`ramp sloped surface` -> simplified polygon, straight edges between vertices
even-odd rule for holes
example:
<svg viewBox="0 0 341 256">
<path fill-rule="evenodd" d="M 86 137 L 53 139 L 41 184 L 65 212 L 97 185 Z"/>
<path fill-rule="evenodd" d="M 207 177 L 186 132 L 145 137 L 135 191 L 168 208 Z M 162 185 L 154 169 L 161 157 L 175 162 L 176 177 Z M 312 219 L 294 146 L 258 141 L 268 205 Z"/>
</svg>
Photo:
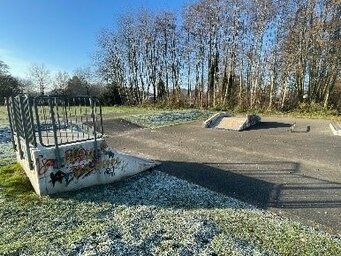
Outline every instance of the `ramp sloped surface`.
<svg viewBox="0 0 341 256">
<path fill-rule="evenodd" d="M 334 135 L 336 135 L 341 136 L 341 124 L 336 122 L 331 122 L 330 125 L 330 127 Z"/>
<path fill-rule="evenodd" d="M 230 115 L 228 115 L 224 112 L 216 114 L 204 122 L 204 127 L 207 128 L 212 128 L 225 129 L 230 130 L 241 131 L 250 127 L 260 122 L 261 118 L 259 116 L 255 115 L 248 115 L 245 117 L 234 117 Z"/>
<path fill-rule="evenodd" d="M 245 118 L 235 117 L 224 117 L 217 121 L 215 128 L 224 129 L 235 130 L 239 130 L 241 126 L 242 127 L 246 120 Z"/>
</svg>

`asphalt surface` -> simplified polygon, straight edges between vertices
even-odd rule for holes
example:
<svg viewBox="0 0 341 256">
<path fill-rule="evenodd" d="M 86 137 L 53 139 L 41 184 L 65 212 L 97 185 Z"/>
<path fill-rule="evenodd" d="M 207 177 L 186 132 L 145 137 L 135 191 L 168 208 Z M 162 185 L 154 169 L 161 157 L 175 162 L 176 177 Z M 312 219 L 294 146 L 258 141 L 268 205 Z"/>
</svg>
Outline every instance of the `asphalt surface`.
<svg viewBox="0 0 341 256">
<path fill-rule="evenodd" d="M 341 234 L 341 136 L 334 136 L 328 126 L 330 122 L 323 120 L 310 120 L 275 118 L 263 118 L 261 123 L 251 129 L 240 132 L 217 129 L 201 128 L 202 123 L 198 122 L 154 129 L 143 129 L 129 125 L 129 129 L 117 128 L 120 122 L 126 124 L 121 119 L 115 120 L 104 120 L 105 132 L 108 136 L 107 141 L 115 149 L 147 157 L 162 162 L 158 169 L 176 177 L 184 179 L 223 194 L 234 197 L 309 225 L 336 234 Z M 290 128 L 293 123 L 296 123 L 294 131 L 290 133 Z"/>
</svg>

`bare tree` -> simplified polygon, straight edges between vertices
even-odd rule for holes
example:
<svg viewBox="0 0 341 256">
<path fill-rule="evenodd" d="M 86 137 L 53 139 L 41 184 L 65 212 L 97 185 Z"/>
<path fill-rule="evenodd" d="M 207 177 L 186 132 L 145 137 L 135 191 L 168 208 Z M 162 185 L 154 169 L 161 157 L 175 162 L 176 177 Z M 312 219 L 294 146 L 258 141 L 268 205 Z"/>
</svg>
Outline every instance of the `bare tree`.
<svg viewBox="0 0 341 256">
<path fill-rule="evenodd" d="M 59 91 L 63 91 L 65 90 L 68 83 L 68 81 L 70 78 L 69 74 L 65 71 L 60 71 L 54 75 L 54 80 L 53 84 L 54 90 Z"/>
<path fill-rule="evenodd" d="M 0 60 L 0 75 L 7 75 L 8 73 L 9 68 L 7 64 Z"/>
<path fill-rule="evenodd" d="M 102 32 L 98 43 L 99 49 L 96 55 L 97 68 L 102 79 L 108 84 L 115 84 L 115 89 L 132 103 L 141 103 L 148 99 L 148 95 L 152 93 L 154 102 L 167 100 L 171 103 L 179 102 L 181 95 L 181 88 L 187 88 L 187 101 L 201 107 L 227 106 L 232 108 L 238 106 L 244 108 L 291 109 L 303 102 L 303 95 L 308 96 L 305 102 L 319 104 L 328 107 L 330 101 L 335 102 L 335 85 L 340 79 L 341 57 L 340 46 L 341 34 L 341 6 L 338 0 L 290 0 L 286 1 L 276 0 L 198 0 L 184 7 L 181 20 L 173 12 L 163 12 L 155 13 L 145 10 L 132 14 L 123 15 L 114 29 Z"/>
<path fill-rule="evenodd" d="M 41 95 L 45 95 L 45 91 L 50 81 L 50 72 L 45 65 L 46 64 L 32 64 L 29 68 L 29 74 L 30 78 L 33 82 L 34 83 L 34 87 L 38 90 Z"/>
<path fill-rule="evenodd" d="M 34 87 L 33 82 L 31 79 L 24 78 L 20 78 L 19 80 L 18 78 L 21 89 L 21 91 L 24 93 L 30 94 L 33 93 L 32 88 Z"/>
</svg>

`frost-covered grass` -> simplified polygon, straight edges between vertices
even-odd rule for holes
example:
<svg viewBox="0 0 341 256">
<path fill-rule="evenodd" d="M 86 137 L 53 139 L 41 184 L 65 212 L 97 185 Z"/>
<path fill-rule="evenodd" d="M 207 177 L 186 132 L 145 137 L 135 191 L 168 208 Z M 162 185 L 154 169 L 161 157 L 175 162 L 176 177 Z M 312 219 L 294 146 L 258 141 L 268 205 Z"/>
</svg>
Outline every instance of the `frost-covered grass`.
<svg viewBox="0 0 341 256">
<path fill-rule="evenodd" d="M 0 166 L 10 164 L 15 162 L 16 160 L 15 154 L 11 141 L 10 129 L 9 128 L 7 125 L 0 124 Z"/>
<path fill-rule="evenodd" d="M 15 153 L 13 149 L 13 147 L 11 143 L 0 143 L 0 166 L 11 164 L 16 162 L 16 158 Z"/>
<path fill-rule="evenodd" d="M 103 106 L 102 109 L 102 111 L 104 115 L 108 115 L 112 114 L 121 116 L 127 116 L 141 114 L 149 114 L 156 113 L 164 111 L 163 110 L 159 108 L 140 106 Z"/>
<path fill-rule="evenodd" d="M 198 120 L 203 120 L 209 117 L 213 113 L 209 111 L 199 110 L 180 110 L 176 111 L 172 111 L 165 111 L 158 113 L 154 113 L 134 115 L 128 117 L 127 119 L 132 122 L 142 126 L 153 128 L 178 124 L 191 121 Z"/>
<path fill-rule="evenodd" d="M 0 148 L 0 254 L 17 255 L 341 255 L 341 239 L 305 226 L 267 211 L 261 210 L 240 201 L 217 193 L 157 171 L 141 173 L 126 180 L 107 185 L 88 188 L 55 196 L 38 198 L 26 177 L 18 164 L 5 165 L 15 161 L 15 156 L 8 138 L 8 128 L 2 130 L 3 139 Z M 134 116 L 139 124 L 151 127 L 162 126 L 204 118 L 211 113 L 196 111 L 172 111 L 161 114 L 152 113 Z M 0 128 L 9 127 L 3 125 Z"/>
<path fill-rule="evenodd" d="M 259 209 L 232 198 L 211 191 L 157 171 L 150 171 L 113 184 L 88 188 L 75 192 L 62 194 L 58 196 L 39 198 L 35 195 L 29 200 L 0 191 L 0 217 L 2 225 L 0 225 L 0 254 L 41 255 L 341 255 L 341 243 L 340 239 L 304 226 L 300 224 Z M 21 194 L 32 196 L 32 190 L 27 187 Z"/>
<path fill-rule="evenodd" d="M 104 117 L 117 117 L 124 118 L 132 122 L 145 127 L 154 128 L 165 126 L 173 125 L 196 120 L 203 120 L 207 118 L 214 113 L 212 111 L 193 109 L 169 110 L 165 110 L 160 108 L 146 107 L 137 107 L 118 106 L 114 107 L 103 107 L 103 113 Z"/>
<path fill-rule="evenodd" d="M 0 125 L 3 124 L 7 124 L 8 122 L 7 111 L 5 106 L 0 106 Z"/>
</svg>

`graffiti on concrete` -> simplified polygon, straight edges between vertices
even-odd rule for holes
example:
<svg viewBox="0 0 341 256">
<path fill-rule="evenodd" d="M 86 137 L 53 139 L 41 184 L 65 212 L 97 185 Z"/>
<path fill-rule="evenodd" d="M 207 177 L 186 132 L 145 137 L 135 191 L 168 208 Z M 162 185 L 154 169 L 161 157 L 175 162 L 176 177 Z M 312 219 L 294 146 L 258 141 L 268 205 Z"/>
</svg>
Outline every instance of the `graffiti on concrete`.
<svg viewBox="0 0 341 256">
<path fill-rule="evenodd" d="M 83 179 L 93 174 L 98 173 L 103 173 L 112 177 L 116 175 L 117 169 L 120 164 L 121 166 L 121 161 L 118 156 L 117 157 L 113 151 L 107 150 L 102 151 L 103 158 L 98 159 L 94 158 L 88 161 L 86 160 L 87 156 L 87 153 L 83 154 L 83 152 L 90 152 L 82 149 L 81 151 L 77 150 L 71 150 L 77 154 L 74 154 L 75 158 L 70 158 L 74 164 L 68 164 L 64 166 L 64 171 L 59 170 L 56 172 L 50 172 L 50 182 L 54 187 L 57 182 L 66 186 L 68 186 L 74 179 L 78 180 Z M 43 166 L 47 166 L 47 168 L 43 173 L 51 166 L 55 163 L 55 159 L 49 159 L 54 161 L 49 162 L 45 161 Z M 80 162 L 75 162 L 76 157 L 79 161 Z M 70 149 L 68 154 L 72 154 Z"/>
<path fill-rule="evenodd" d="M 62 183 L 64 176 L 65 178 L 65 173 L 59 170 L 60 171 L 58 171 L 55 173 L 51 172 L 50 175 L 51 180 L 50 181 L 52 184 L 54 188 L 56 182 Z"/>
<path fill-rule="evenodd" d="M 45 159 L 43 155 L 39 155 L 39 158 L 36 160 L 38 169 L 38 175 L 42 175 L 46 173 L 49 168 L 55 168 L 56 160 L 54 159 Z"/>
<path fill-rule="evenodd" d="M 65 182 L 65 186 L 68 186 L 70 183 L 74 178 L 74 173 L 70 172 L 66 173 L 60 170 L 55 173 L 50 173 L 50 184 L 51 182 L 54 188 L 56 182 L 60 182 L 58 183 L 62 184 L 64 180 Z"/>
<path fill-rule="evenodd" d="M 121 160 L 117 157 L 115 157 L 115 153 L 109 150 L 102 151 L 106 157 L 107 155 L 109 159 L 103 161 L 105 161 L 110 162 L 107 165 L 106 171 L 103 173 L 112 177 L 115 176 L 115 171 L 117 167 L 117 166 L 121 164 Z"/>
<path fill-rule="evenodd" d="M 110 158 L 114 158 L 115 157 L 115 153 L 109 150 L 103 150 L 104 155 L 108 156 Z"/>
<path fill-rule="evenodd" d="M 88 176 L 93 172 L 96 170 L 97 165 L 99 161 L 95 159 L 93 159 L 87 163 L 83 164 L 75 165 L 77 166 L 72 166 L 71 169 L 74 174 L 74 176 L 78 179 L 82 177 L 84 177 L 83 178 Z"/>
<path fill-rule="evenodd" d="M 50 182 L 54 188 L 58 183 L 68 187 L 70 183 L 77 182 L 77 180 L 86 178 L 91 175 L 100 174 L 109 175 L 107 176 L 114 177 L 119 172 L 123 170 L 126 166 L 125 162 L 122 162 L 119 156 L 109 148 L 106 143 L 101 143 L 97 154 L 95 154 L 95 150 L 92 148 L 89 149 L 81 147 L 77 147 L 68 149 L 64 152 L 64 158 L 60 165 L 57 165 L 57 160 L 41 154 L 36 160 L 37 161 L 38 173 L 41 178 L 48 177 L 50 178 Z"/>
<path fill-rule="evenodd" d="M 66 150 L 64 154 L 65 163 L 68 164 L 73 164 L 86 160 L 90 160 L 94 158 L 95 156 L 95 151 L 91 149 L 85 149 L 81 147 L 79 148 L 74 148 Z"/>
<path fill-rule="evenodd" d="M 112 177 L 115 176 L 115 167 L 114 166 L 110 168 L 107 168 L 104 173 L 105 174 L 106 174 Z"/>
</svg>

